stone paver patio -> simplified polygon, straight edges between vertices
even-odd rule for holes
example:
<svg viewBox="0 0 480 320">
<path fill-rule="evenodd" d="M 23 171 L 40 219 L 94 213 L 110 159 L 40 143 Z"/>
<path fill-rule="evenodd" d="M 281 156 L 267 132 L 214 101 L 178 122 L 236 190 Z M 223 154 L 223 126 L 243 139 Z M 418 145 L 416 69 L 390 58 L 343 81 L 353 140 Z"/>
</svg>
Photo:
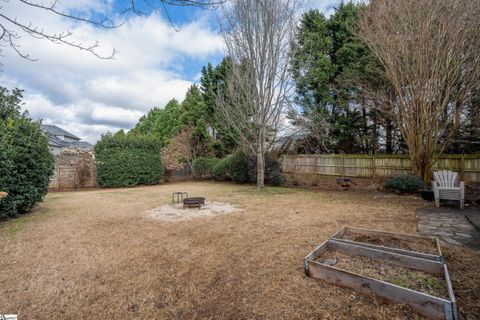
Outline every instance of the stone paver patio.
<svg viewBox="0 0 480 320">
<path fill-rule="evenodd" d="M 472 213 L 480 211 L 480 208 L 474 207 L 466 208 L 463 210 L 453 207 L 444 206 L 439 208 L 431 207 L 418 208 L 416 212 L 419 219 L 418 228 L 418 232 L 423 235 L 437 237 L 442 241 L 448 244 L 457 245 L 462 245 L 475 250 L 480 250 L 480 232 L 466 219 L 465 215 L 468 213 Z"/>
</svg>

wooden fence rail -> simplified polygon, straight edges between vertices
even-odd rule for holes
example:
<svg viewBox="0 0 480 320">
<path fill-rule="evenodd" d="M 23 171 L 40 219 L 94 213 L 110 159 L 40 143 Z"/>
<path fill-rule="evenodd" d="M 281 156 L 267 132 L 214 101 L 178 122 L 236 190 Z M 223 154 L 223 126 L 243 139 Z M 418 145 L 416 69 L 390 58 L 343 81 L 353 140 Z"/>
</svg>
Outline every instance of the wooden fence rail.
<svg viewBox="0 0 480 320">
<path fill-rule="evenodd" d="M 315 174 L 324 175 L 375 178 L 376 177 L 386 177 L 412 173 L 411 166 L 411 160 L 406 155 L 349 155 L 323 154 L 321 155 L 284 155 L 282 158 L 282 171 L 285 173 Z M 459 172 L 461 181 L 474 182 L 480 182 L 480 154 L 475 154 L 471 155 L 446 155 L 438 160 L 431 171 L 442 170 L 451 170 Z"/>
</svg>

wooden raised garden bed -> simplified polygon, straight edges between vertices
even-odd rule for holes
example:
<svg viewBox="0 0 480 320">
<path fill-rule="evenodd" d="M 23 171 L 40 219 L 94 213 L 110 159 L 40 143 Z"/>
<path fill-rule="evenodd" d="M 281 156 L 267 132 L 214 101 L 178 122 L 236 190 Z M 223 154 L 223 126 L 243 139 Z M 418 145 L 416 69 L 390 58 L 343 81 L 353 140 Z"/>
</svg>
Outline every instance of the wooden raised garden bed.
<svg viewBox="0 0 480 320">
<path fill-rule="evenodd" d="M 443 261 L 443 258 L 438 238 L 392 233 L 381 231 L 350 227 L 344 227 L 332 236 L 332 239 L 347 243 L 353 244 L 375 249 L 402 254 L 434 261 Z"/>
<path fill-rule="evenodd" d="M 320 279 L 332 284 L 352 289 L 364 295 L 371 296 L 387 303 L 408 304 L 415 312 L 434 319 L 457 319 L 456 303 L 451 284 L 447 267 L 443 262 L 425 259 L 393 252 L 375 249 L 361 245 L 333 240 L 327 240 L 305 257 L 304 262 L 305 273 L 312 278 Z"/>
</svg>

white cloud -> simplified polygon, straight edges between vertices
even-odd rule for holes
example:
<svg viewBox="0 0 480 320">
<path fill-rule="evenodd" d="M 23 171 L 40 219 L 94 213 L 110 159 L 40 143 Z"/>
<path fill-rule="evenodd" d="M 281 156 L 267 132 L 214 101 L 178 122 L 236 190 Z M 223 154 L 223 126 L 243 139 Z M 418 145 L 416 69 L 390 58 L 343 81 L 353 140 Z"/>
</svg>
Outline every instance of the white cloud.
<svg viewBox="0 0 480 320">
<path fill-rule="evenodd" d="M 310 7 L 314 9 L 316 9 L 324 13 L 327 18 L 335 12 L 335 8 L 341 3 L 341 0 L 311 0 L 310 3 Z M 366 0 L 354 0 L 352 1 L 358 3 L 368 1 Z M 344 2 L 349 2 L 345 0 Z"/>
<path fill-rule="evenodd" d="M 92 119 L 100 123 L 113 123 L 124 124 L 129 126 L 133 123 L 135 123 L 142 114 L 142 113 L 138 111 L 119 108 L 104 106 L 106 107 L 100 106 L 93 109 L 91 115 Z"/>
<path fill-rule="evenodd" d="M 129 19 L 121 28 L 108 30 L 96 28 L 87 24 L 80 24 L 30 8 L 20 8 L 20 4 L 11 1 L 6 4 L 2 12 L 26 21 L 40 21 L 45 30 L 56 32 L 70 30 L 75 40 L 84 43 L 89 43 L 98 40 L 101 45 L 98 52 L 108 54 L 113 47 L 119 51 L 114 60 L 101 60 L 88 53 L 71 47 L 52 44 L 45 40 L 34 39 L 25 34 L 19 41 L 22 50 L 39 61 L 31 62 L 21 58 L 11 50 L 4 49 L 3 56 L 0 60 L 3 64 L 3 72 L 0 76 L 0 84 L 12 88 L 16 86 L 25 89 L 25 108 L 29 110 L 32 117 L 44 119 L 44 123 L 57 124 L 90 142 L 95 142 L 105 130 L 115 131 L 121 128 L 128 129 L 134 126 L 139 117 L 155 106 L 164 106 L 172 97 L 181 100 L 198 70 L 184 70 L 186 65 L 199 64 L 198 69 L 210 59 L 220 54 L 223 50 L 222 42 L 205 17 L 180 26 L 182 31 L 176 32 L 165 18 L 155 14 L 148 16 L 136 16 Z M 61 5 L 78 10 L 93 7 L 97 10 L 110 11 L 110 1 L 81 0 L 82 5 L 73 0 L 65 1 Z M 183 74 L 192 74 L 187 77 Z"/>
</svg>

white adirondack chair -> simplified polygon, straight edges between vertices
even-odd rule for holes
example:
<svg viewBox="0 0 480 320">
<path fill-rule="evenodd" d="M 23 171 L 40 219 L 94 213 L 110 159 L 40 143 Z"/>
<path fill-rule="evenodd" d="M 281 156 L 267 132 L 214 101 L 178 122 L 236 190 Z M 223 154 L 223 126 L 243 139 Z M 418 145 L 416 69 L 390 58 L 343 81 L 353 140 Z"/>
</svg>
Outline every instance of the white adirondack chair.
<svg viewBox="0 0 480 320">
<path fill-rule="evenodd" d="M 463 209 L 464 208 L 465 190 L 464 182 L 458 182 L 458 173 L 451 171 L 438 171 L 434 173 L 434 180 L 432 183 L 432 188 L 434 192 L 435 202 L 437 207 L 441 206 L 440 205 L 440 199 L 447 200 L 458 200 L 460 203 L 460 208 Z"/>
</svg>

